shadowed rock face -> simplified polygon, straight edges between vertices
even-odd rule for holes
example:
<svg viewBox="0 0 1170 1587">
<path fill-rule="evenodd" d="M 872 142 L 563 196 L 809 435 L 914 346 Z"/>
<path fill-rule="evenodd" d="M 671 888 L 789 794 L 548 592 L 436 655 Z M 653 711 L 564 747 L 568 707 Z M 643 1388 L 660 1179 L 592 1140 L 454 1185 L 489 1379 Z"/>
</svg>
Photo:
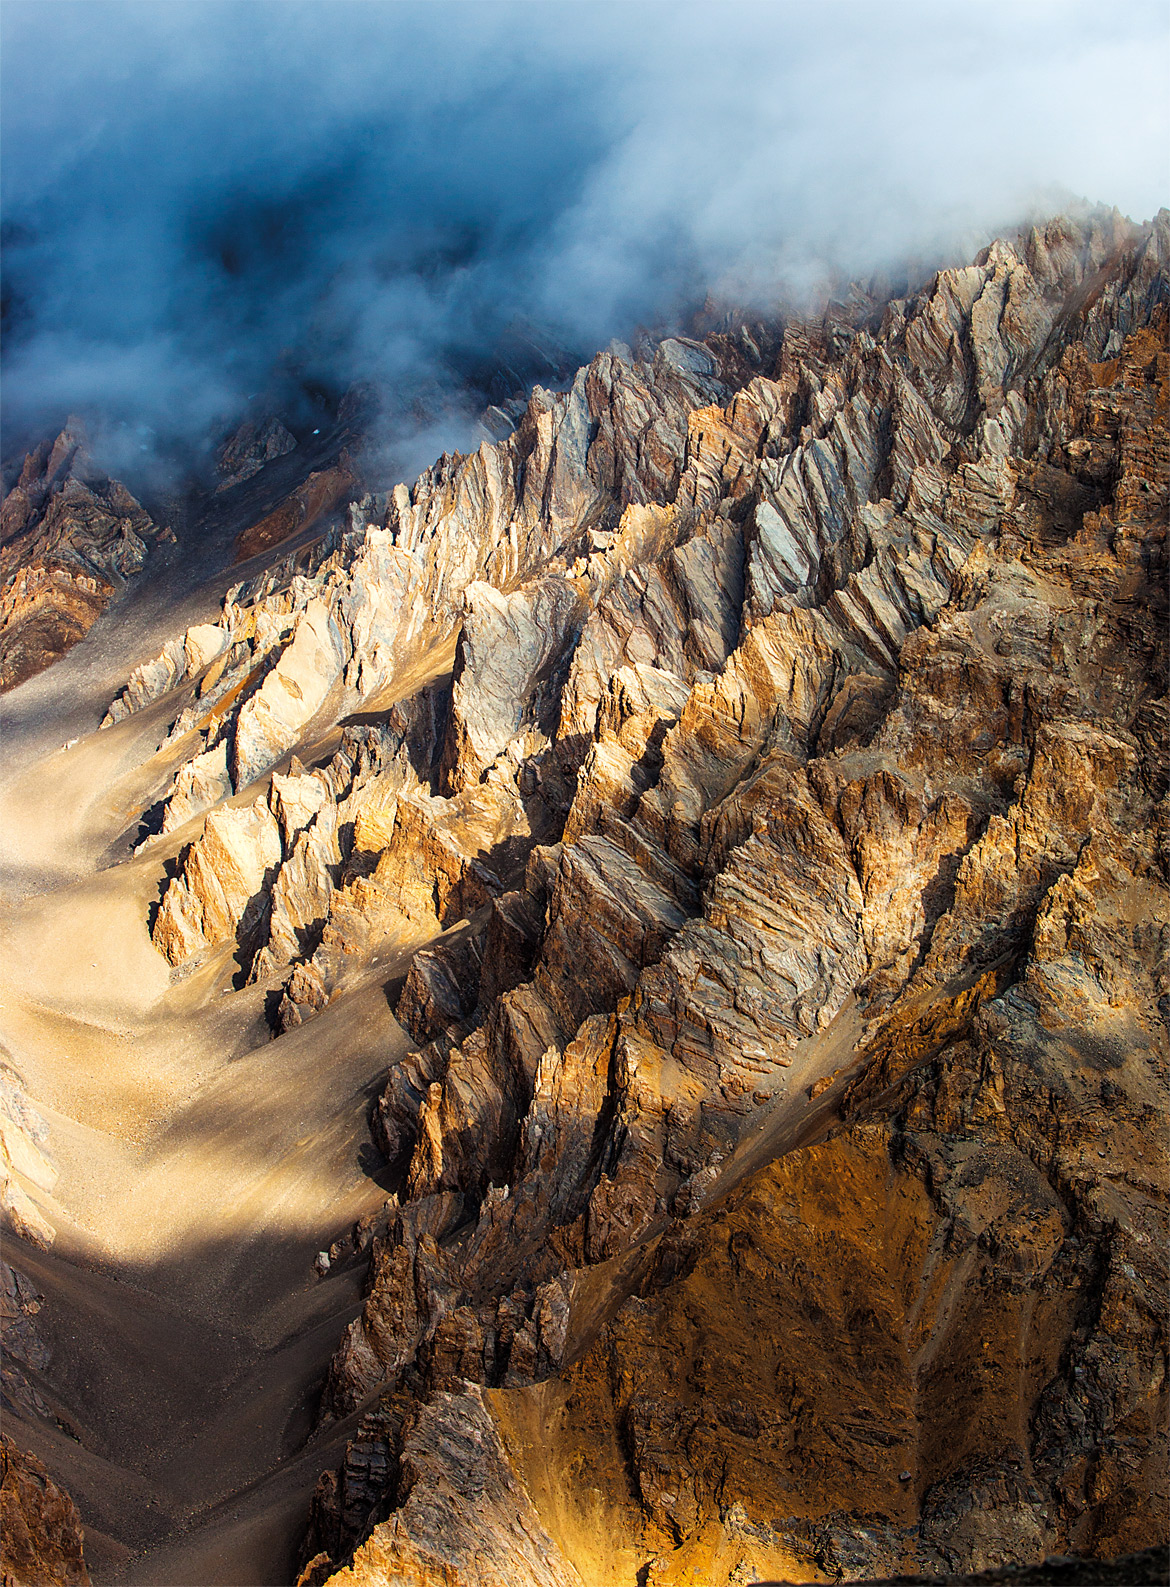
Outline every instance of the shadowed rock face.
<svg viewBox="0 0 1170 1587">
<path fill-rule="evenodd" d="M 261 422 L 245 421 L 217 450 L 216 471 L 222 480 L 216 488 L 221 491 L 253 477 L 267 463 L 296 449 L 296 440 L 277 416 L 269 415 Z"/>
<path fill-rule="evenodd" d="M 349 508 L 349 528 L 228 592 L 215 624 L 189 629 L 120 696 L 120 718 L 176 689 L 172 742 L 191 747 L 163 801 L 162 837 L 185 838 L 152 925 L 155 945 L 177 967 L 234 938 L 246 980 L 269 985 L 274 1031 L 290 1032 L 345 996 L 388 931 L 429 939 L 393 997 L 417 1049 L 390 1070 L 372 1116 L 396 1191 L 373 1245 L 367 1296 L 331 1364 L 320 1418 L 359 1417 L 344 1465 L 320 1481 L 301 1561 L 308 1584 L 729 1583 L 973 1572 L 1065 1552 L 1110 1557 L 1157 1541 L 1166 1506 L 1165 1158 L 1170 922 L 1166 673 L 1170 216 L 1140 230 L 1112 215 L 1049 222 L 894 303 L 854 294 L 816 320 L 607 350 L 560 393 L 535 392 L 513 435 Z"/>
<path fill-rule="evenodd" d="M 1109 1560 L 1096 1560 L 1055 1557 L 1033 1566 L 1012 1566 L 971 1575 L 900 1576 L 870 1583 L 872 1587 L 1152 1587 L 1165 1581 L 1170 1563 L 1167 1546 L 1163 1545 Z M 760 1582 L 757 1587 L 795 1587 L 791 1584 Z"/>
</svg>

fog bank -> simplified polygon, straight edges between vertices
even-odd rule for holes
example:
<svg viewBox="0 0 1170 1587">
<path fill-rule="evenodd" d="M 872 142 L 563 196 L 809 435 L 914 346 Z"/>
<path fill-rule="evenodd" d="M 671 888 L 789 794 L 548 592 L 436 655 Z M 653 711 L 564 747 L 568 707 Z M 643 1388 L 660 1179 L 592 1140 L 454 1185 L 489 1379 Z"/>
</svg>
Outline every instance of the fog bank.
<svg viewBox="0 0 1170 1587">
<path fill-rule="evenodd" d="M 325 401 L 356 379 L 376 381 L 401 428 L 425 427 L 427 446 L 461 434 L 500 365 L 509 380 L 542 377 L 640 323 L 664 323 L 705 292 L 763 306 L 836 277 L 952 256 L 1016 221 L 1079 197 L 1146 219 L 1170 193 L 1169 14 L 1161 3 L 874 4 L 481 3 L 377 4 L 362 0 L 7 0 L 3 17 L 4 451 L 74 410 L 88 415 L 107 458 L 124 468 L 262 403 L 278 368 L 280 400 Z"/>
</svg>

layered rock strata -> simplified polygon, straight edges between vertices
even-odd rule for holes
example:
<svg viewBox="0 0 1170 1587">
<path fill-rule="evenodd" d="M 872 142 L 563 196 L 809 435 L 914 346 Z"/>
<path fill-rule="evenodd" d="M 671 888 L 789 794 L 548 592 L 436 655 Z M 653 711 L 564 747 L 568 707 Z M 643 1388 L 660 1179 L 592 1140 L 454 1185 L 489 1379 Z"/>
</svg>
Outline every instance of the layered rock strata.
<svg viewBox="0 0 1170 1587">
<path fill-rule="evenodd" d="M 306 1578 L 359 1582 L 679 1581 L 969 1571 L 1064 1551 L 1111 1555 L 1155 1541 L 1165 1501 L 1165 1166 L 1157 1123 L 1167 1090 L 1166 619 L 1168 216 L 1141 230 L 1110 214 L 1038 228 L 892 303 L 854 294 L 817 321 L 608 350 L 560 396 L 537 391 L 514 435 L 351 511 L 351 531 L 312 571 L 231 610 L 258 633 L 274 600 L 289 619 L 200 752 L 223 760 L 175 785 L 262 795 L 209 817 L 164 898 L 154 937 L 173 963 L 236 934 L 256 978 L 282 976 L 280 1024 L 312 1018 L 389 917 L 441 937 L 416 958 L 397 1007 L 419 1050 L 391 1072 L 374 1121 L 400 1197 L 374 1247 L 367 1302 L 333 1363 L 322 1413 L 363 1415 L 344 1468 L 322 1480 L 305 1549 Z M 309 726 L 397 696 L 361 777 L 323 767 L 270 775 Z M 455 642 L 450 682 L 411 693 L 412 670 Z"/>
</svg>

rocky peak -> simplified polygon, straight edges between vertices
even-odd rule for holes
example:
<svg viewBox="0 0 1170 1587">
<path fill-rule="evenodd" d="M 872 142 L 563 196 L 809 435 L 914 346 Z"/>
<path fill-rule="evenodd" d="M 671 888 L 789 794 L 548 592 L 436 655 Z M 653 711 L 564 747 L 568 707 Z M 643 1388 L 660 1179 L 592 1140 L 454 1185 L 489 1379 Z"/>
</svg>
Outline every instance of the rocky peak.
<svg viewBox="0 0 1170 1587">
<path fill-rule="evenodd" d="M 151 543 L 174 536 L 156 524 L 120 482 L 106 478 L 94 466 L 81 422 L 72 418 L 53 443 L 46 441 L 26 455 L 17 480 L 0 505 L 0 690 L 12 687 L 45 668 L 87 632 L 122 582 L 143 570 Z"/>
<path fill-rule="evenodd" d="M 300 1563 L 310 1584 L 808 1580 L 976 1570 L 1056 1554 L 1117 1555 L 1158 1538 L 1165 1468 L 1165 1164 L 1159 1120 L 1167 1084 L 1166 676 L 1170 214 L 1140 228 L 1106 213 L 1038 226 L 894 299 L 850 291 L 819 315 L 762 326 L 734 313 L 654 343 L 612 344 L 558 392 L 535 388 L 514 430 L 381 495 L 344 487 L 345 520 L 251 575 L 131 676 L 103 725 L 130 745 L 144 705 L 169 726 L 157 832 L 134 864 L 158 866 L 152 938 L 181 986 L 262 987 L 277 1052 L 311 1039 L 324 1055 L 392 940 L 410 956 L 403 977 L 382 987 L 411 1042 L 375 1087 L 371 1125 L 389 1198 L 371 1236 L 367 1291 L 334 1356 L 319 1408 L 320 1436 L 352 1426 L 346 1458 L 319 1482 Z"/>
<path fill-rule="evenodd" d="M 225 490 L 254 476 L 267 463 L 294 450 L 297 444 L 295 438 L 277 416 L 270 415 L 259 421 L 247 420 L 221 444 L 217 452 L 216 471 L 222 478 L 217 490 Z"/>
</svg>

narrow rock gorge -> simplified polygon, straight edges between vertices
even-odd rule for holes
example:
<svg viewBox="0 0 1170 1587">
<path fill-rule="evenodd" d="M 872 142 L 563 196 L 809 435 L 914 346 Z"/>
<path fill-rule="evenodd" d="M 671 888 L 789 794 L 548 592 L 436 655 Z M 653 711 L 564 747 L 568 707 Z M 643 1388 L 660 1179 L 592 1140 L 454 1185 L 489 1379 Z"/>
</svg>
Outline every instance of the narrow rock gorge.
<svg viewBox="0 0 1170 1587">
<path fill-rule="evenodd" d="M 817 310 L 762 318 L 710 305 L 678 334 L 613 343 L 558 388 L 494 410 L 482 444 L 390 487 L 364 453 L 361 391 L 310 437 L 262 414 L 221 444 L 216 483 L 162 508 L 86 471 L 72 431 L 23 462 L 4 504 L 3 1073 L 6 1430 L 81 1512 L 86 1565 L 58 1538 L 62 1581 L 358 1587 L 664 1587 L 973 1573 L 1068 1554 L 1106 1560 L 1163 1542 L 1167 1519 L 1167 1101 L 1170 1082 L 1170 851 L 1166 525 L 1170 494 L 1170 213 L 1142 227 L 1102 210 L 1025 229 L 899 296 L 857 285 Z"/>
</svg>

